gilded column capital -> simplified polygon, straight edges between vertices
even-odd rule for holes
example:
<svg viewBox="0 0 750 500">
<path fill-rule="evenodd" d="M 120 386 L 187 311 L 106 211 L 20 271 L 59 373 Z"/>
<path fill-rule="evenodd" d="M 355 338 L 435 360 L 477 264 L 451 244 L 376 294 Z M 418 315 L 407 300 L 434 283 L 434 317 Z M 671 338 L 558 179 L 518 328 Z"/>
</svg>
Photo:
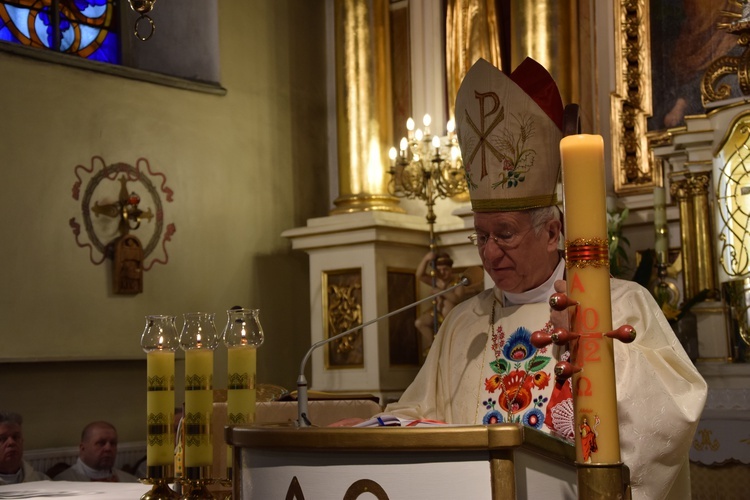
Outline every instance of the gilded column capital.
<svg viewBox="0 0 750 500">
<path fill-rule="evenodd" d="M 689 196 L 708 195 L 708 190 L 710 183 L 710 176 L 707 174 L 700 174 L 696 175 L 691 175 L 686 177 L 686 186 Z"/>
<path fill-rule="evenodd" d="M 683 201 L 687 199 L 689 195 L 689 188 L 687 179 L 681 179 L 679 180 L 672 180 L 670 184 L 670 193 L 672 197 L 678 202 Z"/>
</svg>

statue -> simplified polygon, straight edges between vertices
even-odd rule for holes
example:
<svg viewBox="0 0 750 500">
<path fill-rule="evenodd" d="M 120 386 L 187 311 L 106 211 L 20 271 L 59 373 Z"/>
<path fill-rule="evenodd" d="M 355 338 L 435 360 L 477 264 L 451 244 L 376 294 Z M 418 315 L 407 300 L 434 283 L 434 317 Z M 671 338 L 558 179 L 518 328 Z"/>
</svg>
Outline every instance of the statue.
<svg viewBox="0 0 750 500">
<path fill-rule="evenodd" d="M 484 288 L 484 272 L 482 266 L 473 266 L 465 269 L 463 273 L 456 273 L 453 269 L 453 261 L 448 253 L 430 251 L 423 258 L 416 271 L 417 277 L 424 283 L 432 287 L 432 294 L 437 293 L 457 284 L 463 277 L 467 277 L 471 282 L 466 286 L 460 287 L 435 299 L 431 307 L 417 318 L 415 325 L 420 334 L 420 343 L 423 356 L 427 353 L 439 326 L 442 322 L 444 317 L 459 303 L 481 292 Z M 434 277 L 432 272 L 434 266 Z"/>
</svg>

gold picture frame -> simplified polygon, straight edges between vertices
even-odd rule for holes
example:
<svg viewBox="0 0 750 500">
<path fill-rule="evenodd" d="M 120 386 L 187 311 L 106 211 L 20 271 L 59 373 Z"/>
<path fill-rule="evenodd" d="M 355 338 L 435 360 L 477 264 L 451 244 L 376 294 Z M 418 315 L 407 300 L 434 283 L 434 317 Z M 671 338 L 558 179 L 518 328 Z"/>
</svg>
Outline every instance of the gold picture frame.
<svg viewBox="0 0 750 500">
<path fill-rule="evenodd" d="M 686 117 L 706 115 L 706 102 L 712 102 L 707 93 L 720 78 L 728 93 L 725 97 L 737 97 L 739 91 L 736 73 L 731 79 L 727 69 L 739 69 L 741 63 L 736 61 L 746 44 L 737 29 L 730 30 L 729 22 L 742 16 L 730 2 L 715 4 L 706 0 L 700 0 L 679 5 L 668 0 L 613 0 L 615 64 L 615 88 L 611 96 L 612 161 L 614 190 L 619 195 L 646 193 L 664 184 L 662 161 L 653 158 L 652 148 L 671 143 L 675 131 L 684 130 Z M 652 54 L 652 40 L 658 50 Z"/>
<path fill-rule="evenodd" d="M 648 192 L 661 183 L 661 172 L 655 172 L 655 164 L 651 157 L 647 135 L 647 118 L 652 114 L 650 23 L 648 0 L 614 0 L 615 34 L 615 88 L 611 96 L 611 129 L 612 141 L 611 156 L 615 194 L 619 195 L 638 194 Z"/>
</svg>

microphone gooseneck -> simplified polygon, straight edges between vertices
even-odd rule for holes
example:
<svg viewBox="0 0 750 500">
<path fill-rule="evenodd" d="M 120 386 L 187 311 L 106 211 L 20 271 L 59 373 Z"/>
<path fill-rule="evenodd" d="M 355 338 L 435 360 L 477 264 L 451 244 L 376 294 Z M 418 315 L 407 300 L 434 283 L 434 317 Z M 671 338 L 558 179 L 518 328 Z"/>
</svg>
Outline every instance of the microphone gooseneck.
<svg viewBox="0 0 750 500">
<path fill-rule="evenodd" d="M 297 423 L 297 427 L 309 427 L 311 424 L 308 418 L 308 384 L 304 373 L 306 365 L 313 351 L 318 348 L 339 338 L 357 331 L 376 322 L 412 308 L 422 303 L 433 299 L 462 286 L 469 286 L 470 280 L 466 277 L 462 277 L 458 284 L 424 298 L 362 324 L 323 340 L 316 342 L 310 347 L 301 361 L 299 375 L 297 381 L 298 418 Z"/>
</svg>

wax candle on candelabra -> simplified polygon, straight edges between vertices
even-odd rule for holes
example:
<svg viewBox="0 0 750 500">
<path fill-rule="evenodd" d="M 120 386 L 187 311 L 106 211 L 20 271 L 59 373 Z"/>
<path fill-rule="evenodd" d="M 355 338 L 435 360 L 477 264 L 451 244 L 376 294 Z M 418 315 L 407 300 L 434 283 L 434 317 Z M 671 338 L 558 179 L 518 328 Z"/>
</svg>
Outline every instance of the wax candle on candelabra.
<svg viewBox="0 0 750 500">
<path fill-rule="evenodd" d="M 668 232 L 666 214 L 666 195 L 664 187 L 655 187 L 653 192 L 654 198 L 654 215 L 655 237 L 655 251 L 658 265 L 663 265 L 667 264 L 668 242 Z"/>
<path fill-rule="evenodd" d="M 149 478 L 165 478 L 171 476 L 174 459 L 174 417 L 175 397 L 174 393 L 175 363 L 175 352 L 178 347 L 178 340 L 173 316 L 150 315 L 146 317 L 146 324 L 140 343 L 146 353 L 147 363 L 147 441 L 146 456 L 147 474 Z"/>
<path fill-rule="evenodd" d="M 175 403 L 174 388 L 174 365 L 175 353 L 171 351 L 157 351 L 147 352 L 147 403 L 148 427 L 147 458 L 146 463 L 147 467 L 156 466 L 168 466 L 173 464 L 174 456 L 174 407 Z"/>
<path fill-rule="evenodd" d="M 602 334 L 612 330 L 610 286 L 605 194 L 603 138 L 595 135 L 575 135 L 562 138 L 560 146 L 562 164 L 566 237 L 567 295 L 578 304 L 573 330 L 580 333 L 574 361 L 583 370 L 573 377 L 574 408 L 577 460 L 582 463 L 620 463 L 620 453 L 612 340 Z M 596 447 L 591 446 L 595 439 Z"/>
<path fill-rule="evenodd" d="M 264 335 L 259 318 L 259 310 L 255 309 L 236 308 L 227 311 L 228 319 L 223 335 L 224 342 L 228 349 L 228 378 L 227 407 L 228 425 L 249 424 L 255 422 L 256 390 L 257 349 L 264 342 Z M 228 469 L 231 469 L 232 459 L 231 447 L 227 448 L 227 459 Z"/>
<path fill-rule="evenodd" d="M 228 346 L 228 362 L 229 382 L 227 398 L 228 424 L 249 424 L 254 422 L 255 418 L 256 386 L 256 380 L 257 352 L 255 346 Z"/>
<path fill-rule="evenodd" d="M 217 338 L 212 313 L 189 313 L 184 315 L 185 321 L 180 338 L 180 345 L 185 351 L 185 413 L 184 417 L 185 435 L 185 468 L 188 479 L 210 478 L 210 467 L 213 462 L 213 444 L 211 438 L 211 419 L 213 412 L 213 359 Z"/>
</svg>

